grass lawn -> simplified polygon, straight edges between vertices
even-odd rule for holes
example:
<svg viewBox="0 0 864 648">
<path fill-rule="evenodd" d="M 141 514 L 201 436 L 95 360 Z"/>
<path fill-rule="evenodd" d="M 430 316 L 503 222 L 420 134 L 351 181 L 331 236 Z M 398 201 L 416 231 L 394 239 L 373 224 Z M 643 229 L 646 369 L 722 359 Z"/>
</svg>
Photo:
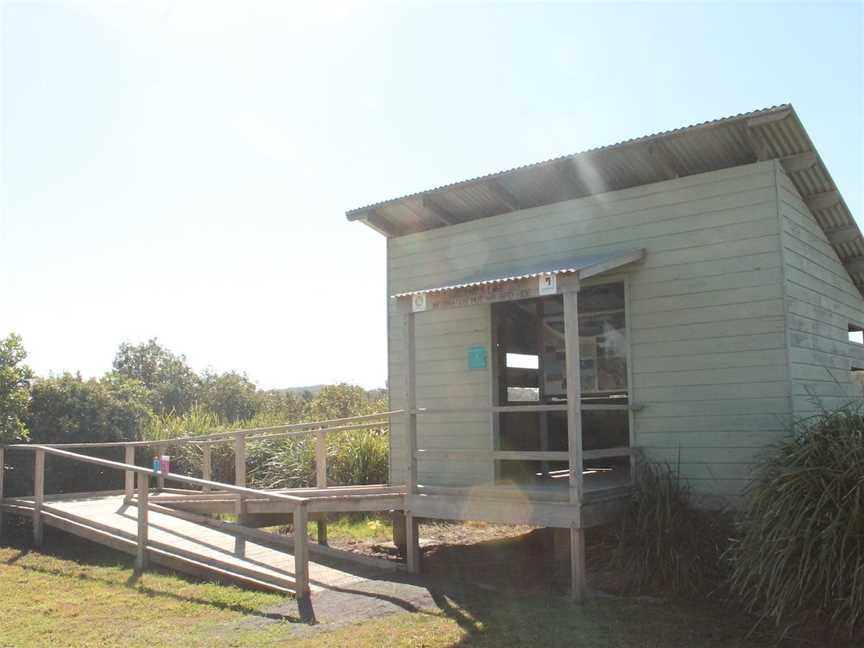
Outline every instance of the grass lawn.
<svg viewBox="0 0 864 648">
<path fill-rule="evenodd" d="M 437 609 L 401 613 L 337 626 L 310 626 L 268 611 L 284 600 L 277 595 L 243 590 L 236 587 L 197 581 L 156 569 L 136 578 L 128 557 L 49 529 L 44 553 L 28 549 L 20 536 L 5 536 L 0 543 L 0 646 L 33 647 L 171 646 L 246 647 L 286 645 L 294 647 L 461 646 L 569 646 L 607 648 L 665 647 L 752 648 L 772 646 L 772 642 L 745 639 L 750 623 L 727 613 L 720 605 L 657 602 L 620 599 L 598 600 L 580 608 L 559 597 L 510 595 L 458 585 L 435 594 Z M 376 534 L 378 529 L 339 529 L 347 535 Z"/>
</svg>

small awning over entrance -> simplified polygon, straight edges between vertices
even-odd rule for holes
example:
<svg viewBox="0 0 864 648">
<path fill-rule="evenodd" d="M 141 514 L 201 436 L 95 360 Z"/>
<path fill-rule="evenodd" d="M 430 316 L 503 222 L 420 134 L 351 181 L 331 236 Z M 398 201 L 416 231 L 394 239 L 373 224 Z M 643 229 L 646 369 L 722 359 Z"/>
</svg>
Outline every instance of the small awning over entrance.
<svg viewBox="0 0 864 648">
<path fill-rule="evenodd" d="M 549 276 L 568 275 L 576 275 L 578 279 L 583 280 L 640 260 L 644 257 L 644 249 L 628 249 L 619 251 L 573 257 L 559 262 L 548 260 L 531 264 L 515 265 L 509 269 L 471 276 L 458 283 L 393 294 L 391 298 L 412 297 L 417 295 L 446 292 Z"/>
</svg>

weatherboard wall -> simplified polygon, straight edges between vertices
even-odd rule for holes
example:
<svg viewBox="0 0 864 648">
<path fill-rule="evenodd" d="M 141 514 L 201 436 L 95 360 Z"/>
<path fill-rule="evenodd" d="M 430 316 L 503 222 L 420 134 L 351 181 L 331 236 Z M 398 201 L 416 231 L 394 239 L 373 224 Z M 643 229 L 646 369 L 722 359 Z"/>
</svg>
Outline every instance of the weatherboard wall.
<svg viewBox="0 0 864 648">
<path fill-rule="evenodd" d="M 646 248 L 645 261 L 628 269 L 632 375 L 631 398 L 645 407 L 634 413 L 634 440 L 650 460 L 676 464 L 698 492 L 710 495 L 737 495 L 744 486 L 757 452 L 782 434 L 790 409 L 790 381 L 784 312 L 785 298 L 775 162 L 763 162 L 606 193 L 388 239 L 388 294 L 455 283 L 467 277 L 539 261 L 639 247 Z M 474 344 L 490 345 L 490 309 L 488 305 L 420 313 L 416 319 L 417 399 L 420 407 L 452 408 L 491 405 L 490 370 L 467 369 L 466 352 Z M 490 448 L 492 439 L 488 413 L 420 416 L 419 448 Z M 457 486 L 491 482 L 493 469 L 487 463 L 449 460 L 419 462 L 420 483 Z M 404 406 L 401 317 L 396 304 L 389 300 L 390 395 L 392 408 Z M 391 440 L 391 479 L 395 483 L 405 482 L 405 428 L 395 420 Z"/>
<path fill-rule="evenodd" d="M 864 368 L 864 345 L 850 342 L 848 336 L 849 324 L 864 326 L 864 301 L 827 238 L 793 184 L 778 165 L 778 188 L 779 210 L 781 219 L 786 301 L 793 411 L 796 417 L 805 418 L 820 411 L 833 409 L 861 399 L 861 386 L 853 382 L 850 368 Z"/>
</svg>

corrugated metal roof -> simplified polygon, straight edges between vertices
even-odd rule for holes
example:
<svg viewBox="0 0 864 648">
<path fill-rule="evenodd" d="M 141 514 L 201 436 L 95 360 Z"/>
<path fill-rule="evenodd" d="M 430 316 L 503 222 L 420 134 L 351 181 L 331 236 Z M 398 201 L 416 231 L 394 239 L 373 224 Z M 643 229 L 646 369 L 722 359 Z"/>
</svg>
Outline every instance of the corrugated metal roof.
<svg viewBox="0 0 864 648">
<path fill-rule="evenodd" d="M 645 251 L 637 248 L 607 253 L 581 256 L 558 262 L 547 260 L 527 266 L 523 265 L 489 275 L 475 275 L 458 283 L 393 294 L 392 298 L 404 297 L 424 293 L 433 293 L 468 288 L 478 286 L 526 279 L 548 274 L 569 274 L 580 273 L 580 277 L 586 274 L 592 276 L 640 260 Z"/>
<path fill-rule="evenodd" d="M 819 223 L 859 290 L 864 291 L 864 238 L 792 106 L 786 104 L 640 137 L 570 155 L 487 175 L 347 211 L 348 220 L 361 220 L 389 238 L 552 203 L 771 159 L 778 159 Z"/>
</svg>

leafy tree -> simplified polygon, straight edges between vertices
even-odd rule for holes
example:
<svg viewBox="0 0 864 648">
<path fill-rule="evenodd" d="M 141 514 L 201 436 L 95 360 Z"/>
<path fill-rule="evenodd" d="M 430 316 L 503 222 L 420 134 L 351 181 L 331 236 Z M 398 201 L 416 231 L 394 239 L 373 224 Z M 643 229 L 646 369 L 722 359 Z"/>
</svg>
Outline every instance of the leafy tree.
<svg viewBox="0 0 864 648">
<path fill-rule="evenodd" d="M 157 343 L 157 339 L 153 338 L 144 343 L 136 344 L 122 343 L 113 361 L 114 370 L 121 375 L 138 380 L 151 392 L 151 403 L 155 411 L 159 413 L 175 412 L 179 414 L 185 413 L 198 398 L 201 380 L 187 364 L 185 356 L 175 354 Z"/>
<path fill-rule="evenodd" d="M 8 443 L 24 439 L 28 436 L 24 418 L 28 404 L 30 381 L 33 375 L 31 369 L 22 363 L 27 355 L 19 335 L 12 333 L 7 337 L 0 340 L 0 443 Z"/>
<path fill-rule="evenodd" d="M 149 394 L 141 383 L 118 374 L 109 375 L 101 381 L 95 379 L 83 380 L 81 376 L 67 373 L 61 376 L 38 380 L 33 384 L 27 422 L 33 442 L 52 443 L 135 440 L 152 415 L 148 400 Z"/>
<path fill-rule="evenodd" d="M 285 390 L 270 390 L 266 391 L 257 391 L 256 396 L 256 417 L 264 424 L 295 423 L 305 420 L 308 403 L 304 397 Z"/>
<path fill-rule="evenodd" d="M 308 407 L 310 420 L 323 420 L 348 417 L 374 413 L 375 409 L 370 401 L 366 391 L 362 387 L 343 383 L 324 386 L 311 401 Z"/>
<path fill-rule="evenodd" d="M 81 376 L 68 374 L 35 381 L 32 387 L 27 423 L 32 441 L 39 443 L 58 443 L 124 441 L 137 439 L 153 414 L 149 402 L 149 393 L 141 382 L 113 373 L 99 381 L 95 379 L 83 380 Z M 51 457 L 46 475 L 46 492 L 74 492 L 118 488 L 122 482 L 123 474 L 114 470 Z M 122 459 L 122 451 L 116 448 L 87 450 L 87 453 L 115 460 Z M 30 474 L 29 469 L 24 468 L 24 474 Z"/>
<path fill-rule="evenodd" d="M 201 380 L 200 397 L 200 403 L 223 420 L 233 423 L 239 421 L 252 418 L 256 413 L 257 398 L 255 385 L 250 381 L 246 375 L 235 372 L 228 372 L 220 374 L 206 372 Z"/>
</svg>

